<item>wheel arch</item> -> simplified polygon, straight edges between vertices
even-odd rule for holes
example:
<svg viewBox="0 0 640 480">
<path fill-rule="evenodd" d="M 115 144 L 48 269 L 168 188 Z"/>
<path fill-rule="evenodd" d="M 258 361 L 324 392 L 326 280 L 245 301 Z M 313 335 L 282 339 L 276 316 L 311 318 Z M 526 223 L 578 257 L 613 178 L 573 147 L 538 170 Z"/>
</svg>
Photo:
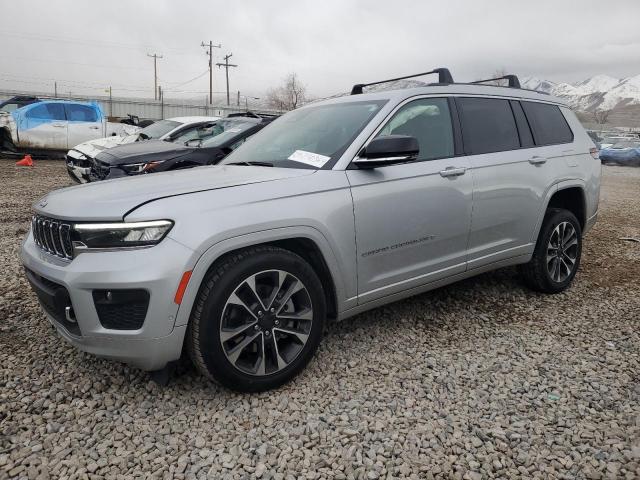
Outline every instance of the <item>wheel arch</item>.
<svg viewBox="0 0 640 480">
<path fill-rule="evenodd" d="M 546 209 L 553 208 L 561 208 L 572 212 L 578 220 L 582 229 L 584 229 L 586 222 L 586 195 L 584 189 L 579 186 L 567 186 L 559 189 L 551 196 L 547 205 Z"/>
<path fill-rule="evenodd" d="M 327 311 L 330 318 L 335 318 L 343 305 L 345 309 L 352 305 L 346 299 L 344 293 L 344 284 L 338 262 L 328 242 L 322 233 L 312 227 L 301 227 L 281 228 L 238 236 L 219 242 L 205 250 L 195 264 L 176 317 L 175 326 L 187 325 L 198 293 L 206 274 L 228 256 L 246 248 L 266 245 L 278 247 L 295 253 L 305 259 L 317 273 L 325 289 L 325 294 L 327 301 Z"/>
<path fill-rule="evenodd" d="M 584 182 L 576 179 L 559 182 L 553 185 L 547 190 L 542 207 L 539 213 L 535 228 L 532 234 L 531 242 L 535 245 L 546 213 L 549 208 L 564 208 L 572 212 L 578 219 L 583 230 L 586 224 L 586 208 L 587 204 L 586 195 L 586 188 Z"/>
</svg>

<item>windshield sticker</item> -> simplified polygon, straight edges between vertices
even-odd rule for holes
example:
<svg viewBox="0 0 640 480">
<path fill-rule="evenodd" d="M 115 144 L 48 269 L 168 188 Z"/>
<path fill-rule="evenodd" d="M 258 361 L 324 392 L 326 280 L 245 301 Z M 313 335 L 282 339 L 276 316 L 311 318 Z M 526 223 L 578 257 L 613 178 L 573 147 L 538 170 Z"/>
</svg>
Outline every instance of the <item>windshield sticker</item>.
<svg viewBox="0 0 640 480">
<path fill-rule="evenodd" d="M 310 165 L 315 167 L 320 168 L 329 161 L 331 157 L 326 156 L 319 154 L 314 153 L 301 150 L 297 150 L 287 158 L 287 159 Z"/>
</svg>

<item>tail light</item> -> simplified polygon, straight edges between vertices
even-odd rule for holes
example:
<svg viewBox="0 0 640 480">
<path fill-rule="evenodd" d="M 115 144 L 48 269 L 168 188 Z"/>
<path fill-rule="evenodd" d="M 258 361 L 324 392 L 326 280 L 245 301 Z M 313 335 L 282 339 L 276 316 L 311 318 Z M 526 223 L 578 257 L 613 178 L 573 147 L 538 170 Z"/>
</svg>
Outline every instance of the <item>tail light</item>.
<svg viewBox="0 0 640 480">
<path fill-rule="evenodd" d="M 591 148 L 590 148 L 589 152 L 594 160 L 599 160 L 599 152 L 597 148 L 593 147 Z"/>
</svg>

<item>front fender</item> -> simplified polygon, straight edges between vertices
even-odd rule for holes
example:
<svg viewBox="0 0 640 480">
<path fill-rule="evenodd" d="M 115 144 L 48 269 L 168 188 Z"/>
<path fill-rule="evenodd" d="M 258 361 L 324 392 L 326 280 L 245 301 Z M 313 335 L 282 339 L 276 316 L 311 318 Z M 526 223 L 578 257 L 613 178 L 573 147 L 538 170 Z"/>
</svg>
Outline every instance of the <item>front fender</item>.
<svg viewBox="0 0 640 480">
<path fill-rule="evenodd" d="M 345 281 L 335 254 L 325 236 L 318 230 L 309 226 L 300 225 L 259 231 L 229 238 L 218 242 L 211 246 L 198 258 L 193 270 L 176 318 L 175 327 L 187 324 L 201 284 L 207 272 L 212 264 L 223 255 L 232 251 L 257 245 L 282 240 L 294 238 L 303 238 L 313 241 L 318 247 L 323 256 L 334 282 L 336 291 L 338 310 L 341 311 L 356 306 L 357 298 L 346 298 Z"/>
</svg>

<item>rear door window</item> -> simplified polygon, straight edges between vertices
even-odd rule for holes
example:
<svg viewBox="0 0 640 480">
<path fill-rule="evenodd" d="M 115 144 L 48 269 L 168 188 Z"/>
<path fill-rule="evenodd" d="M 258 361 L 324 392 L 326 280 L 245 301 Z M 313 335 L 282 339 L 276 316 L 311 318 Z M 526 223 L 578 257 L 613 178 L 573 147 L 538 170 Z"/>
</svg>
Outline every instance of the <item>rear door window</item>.
<svg viewBox="0 0 640 480">
<path fill-rule="evenodd" d="M 59 103 L 46 103 L 42 102 L 25 113 L 25 117 L 30 119 L 49 120 L 66 120 L 63 104 Z"/>
<path fill-rule="evenodd" d="M 465 153 L 473 155 L 511 150 L 521 148 L 515 118 L 508 100 L 488 98 L 473 98 L 465 97 L 456 99 L 460 112 Z"/>
<path fill-rule="evenodd" d="M 96 109 L 86 105 L 72 104 L 65 104 L 65 108 L 68 121 L 91 122 L 97 122 L 98 120 Z"/>
<path fill-rule="evenodd" d="M 523 108 L 532 129 L 533 135 L 536 145 L 548 145 L 570 143 L 573 141 L 573 134 L 564 116 L 557 105 L 553 105 L 535 102 L 522 102 Z"/>
</svg>

